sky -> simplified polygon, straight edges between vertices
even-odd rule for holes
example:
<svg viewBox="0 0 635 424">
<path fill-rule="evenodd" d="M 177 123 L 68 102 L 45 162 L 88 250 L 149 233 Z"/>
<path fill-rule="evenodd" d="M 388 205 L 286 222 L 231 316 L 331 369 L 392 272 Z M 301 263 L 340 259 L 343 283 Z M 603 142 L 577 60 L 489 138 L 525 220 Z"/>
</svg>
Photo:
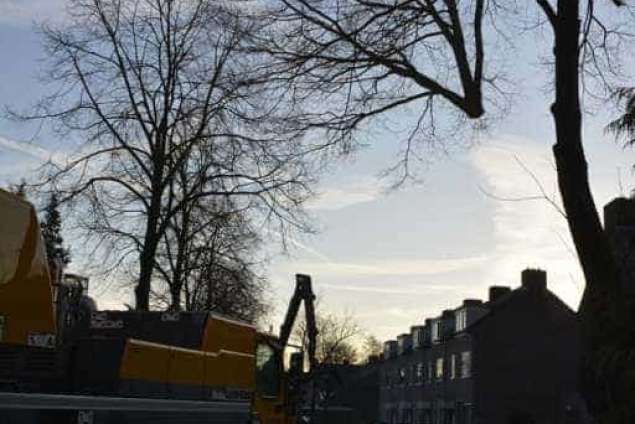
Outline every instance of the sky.
<svg viewBox="0 0 635 424">
<path fill-rule="evenodd" d="M 288 253 L 275 255 L 267 268 L 274 311 L 269 321 L 277 327 L 292 291 L 295 273 L 311 274 L 323 311 L 354 314 L 362 328 L 382 340 L 393 338 L 445 309 L 456 307 L 466 298 L 486 298 L 489 285 L 520 285 L 520 271 L 529 266 L 547 270 L 549 288 L 575 309 L 583 291 L 583 280 L 564 218 L 554 206 L 543 200 L 519 201 L 513 199 L 541 195 L 541 189 L 559 203 L 552 157 L 553 127 L 548 108 L 553 94 L 548 89 L 548 72 L 532 49 L 542 40 L 527 40 L 518 46 L 517 57 L 525 59 L 521 69 L 511 61 L 516 95 L 512 108 L 483 131 L 468 134 L 463 146 L 443 155 L 437 152 L 419 170 L 420 181 L 394 190 L 378 175 L 397 159 L 398 149 L 392 134 L 371 126 L 372 145 L 350 158 L 332 165 L 328 175 L 323 175 L 316 191 L 320 194 L 307 207 L 320 231 L 317 235 L 293 237 Z M 27 109 L 45 90 L 40 82 L 42 50 L 34 22 L 61 19 L 64 0 L 0 0 L 0 105 Z M 585 117 L 584 131 L 593 192 L 599 208 L 614 197 L 629 194 L 634 186 L 632 167 L 635 157 L 632 151 L 622 149 L 603 129 L 615 109 L 602 103 Z M 58 158 L 60 141 L 38 132 L 36 128 L 0 118 L 0 186 L 31 176 L 44 159 Z M 91 281 L 91 295 L 95 296 L 101 309 L 117 308 L 130 301 L 130 292 L 100 288 L 100 280 Z M 399 115 L 392 119 L 409 119 Z"/>
</svg>

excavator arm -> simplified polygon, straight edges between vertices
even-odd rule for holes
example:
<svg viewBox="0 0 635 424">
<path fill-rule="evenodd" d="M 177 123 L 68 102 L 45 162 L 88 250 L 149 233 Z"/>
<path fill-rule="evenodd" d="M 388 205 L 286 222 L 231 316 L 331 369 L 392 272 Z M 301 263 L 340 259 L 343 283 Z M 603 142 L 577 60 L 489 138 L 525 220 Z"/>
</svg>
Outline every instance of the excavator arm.
<svg viewBox="0 0 635 424">
<path fill-rule="evenodd" d="M 308 341 L 307 351 L 311 370 L 315 369 L 317 365 L 316 354 L 316 340 L 318 332 L 316 325 L 314 305 L 315 296 L 312 290 L 311 276 L 302 274 L 296 274 L 296 282 L 295 289 L 289 304 L 285 318 L 281 326 L 279 339 L 282 346 L 287 346 L 293 326 L 297 317 L 301 303 L 304 302 L 305 317 Z"/>
</svg>

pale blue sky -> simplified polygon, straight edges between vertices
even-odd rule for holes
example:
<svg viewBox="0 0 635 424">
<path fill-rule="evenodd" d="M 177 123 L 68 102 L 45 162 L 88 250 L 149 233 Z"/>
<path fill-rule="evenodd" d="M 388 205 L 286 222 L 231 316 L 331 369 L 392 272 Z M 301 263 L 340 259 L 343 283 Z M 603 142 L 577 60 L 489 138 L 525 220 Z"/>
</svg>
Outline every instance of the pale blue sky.
<svg viewBox="0 0 635 424">
<path fill-rule="evenodd" d="M 504 202 L 485 196 L 483 190 L 502 197 L 532 196 L 539 194 L 537 186 L 513 157 L 518 157 L 540 180 L 548 193 L 556 193 L 555 176 L 550 149 L 553 132 L 548 107 L 552 96 L 544 90 L 546 70 L 538 65 L 540 61 L 535 51 L 535 38 L 522 41 L 516 57 L 508 65 L 518 95 L 511 113 L 491 124 L 489 131 L 470 135 L 469 147 L 455 149 L 451 155 L 437 155 L 420 173 L 423 182 L 390 192 L 384 189 L 387 183 L 376 176 L 396 158 L 397 150 L 392 136 L 374 128 L 374 146 L 337 165 L 334 171 L 323 177 L 318 189 L 321 194 L 309 207 L 321 232 L 317 236 L 294 239 L 290 256 L 278 256 L 271 263 L 269 274 L 276 304 L 275 324 L 284 310 L 296 272 L 311 274 L 325 310 L 355 312 L 361 325 L 382 339 L 393 337 L 429 317 L 470 297 L 485 298 L 488 285 L 501 284 L 518 286 L 520 271 L 527 266 L 544 268 L 548 271 L 549 287 L 573 307 L 577 305 L 582 289 L 582 279 L 564 220 L 553 207 L 542 201 Z M 60 0 L 0 0 L 0 104 L 26 108 L 43 90 L 37 79 L 41 50 L 33 22 L 40 19 L 59 19 L 64 2 Z M 623 190 L 628 194 L 634 183 L 631 168 L 635 154 L 620 148 L 602 131 L 611 110 L 604 105 L 596 116 L 586 116 L 585 134 L 593 188 L 599 207 L 620 193 L 619 173 Z M 0 186 L 25 176 L 62 143 L 32 129 L 0 119 Z M 99 290 L 99 281 L 92 281 L 101 308 L 116 307 L 121 304 L 121 292 Z"/>
</svg>

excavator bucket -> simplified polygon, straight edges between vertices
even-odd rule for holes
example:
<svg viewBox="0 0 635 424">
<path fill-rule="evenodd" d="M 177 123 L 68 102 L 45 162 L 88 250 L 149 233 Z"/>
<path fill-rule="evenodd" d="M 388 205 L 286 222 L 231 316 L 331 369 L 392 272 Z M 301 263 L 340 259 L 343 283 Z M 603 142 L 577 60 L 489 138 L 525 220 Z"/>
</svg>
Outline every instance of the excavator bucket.
<svg viewBox="0 0 635 424">
<path fill-rule="evenodd" d="M 56 326 L 53 305 L 53 294 L 44 246 L 34 206 L 17 196 L 0 189 L 0 343 L 49 347 L 53 347 L 55 343 Z"/>
</svg>

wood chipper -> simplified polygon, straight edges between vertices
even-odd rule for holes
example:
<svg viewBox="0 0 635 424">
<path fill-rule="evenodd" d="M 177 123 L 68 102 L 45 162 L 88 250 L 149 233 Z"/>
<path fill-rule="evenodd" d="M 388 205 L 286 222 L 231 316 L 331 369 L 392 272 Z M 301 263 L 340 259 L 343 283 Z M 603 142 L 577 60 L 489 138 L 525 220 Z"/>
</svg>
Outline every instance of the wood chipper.
<svg viewBox="0 0 635 424">
<path fill-rule="evenodd" d="M 99 311 L 79 293 L 82 287 L 61 278 L 49 269 L 35 210 L 32 205 L 17 196 L 0 189 L 0 424 L 17 423 L 31 424 L 48 423 L 112 424 L 169 423 L 236 423 L 291 424 L 296 422 L 292 388 L 301 370 L 284 371 L 283 358 L 293 323 L 303 299 L 310 331 L 309 362 L 314 365 L 316 329 L 313 313 L 313 297 L 310 276 L 296 275 L 296 288 L 279 337 L 259 331 L 252 325 L 207 312 L 119 311 Z"/>
</svg>

